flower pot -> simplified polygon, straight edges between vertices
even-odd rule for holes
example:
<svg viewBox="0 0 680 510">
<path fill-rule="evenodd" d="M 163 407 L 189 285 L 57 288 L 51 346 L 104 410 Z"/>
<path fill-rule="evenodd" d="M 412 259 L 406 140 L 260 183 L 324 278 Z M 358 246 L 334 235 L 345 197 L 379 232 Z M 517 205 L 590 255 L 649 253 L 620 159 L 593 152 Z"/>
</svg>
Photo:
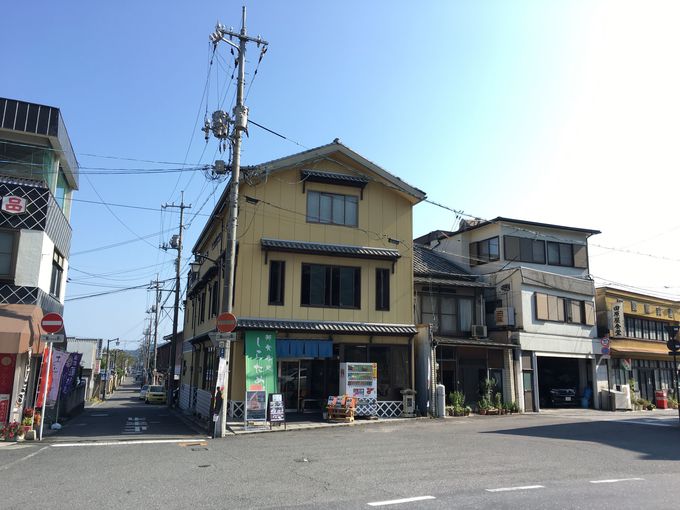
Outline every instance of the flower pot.
<svg viewBox="0 0 680 510">
<path fill-rule="evenodd" d="M 480 415 L 485 415 L 487 414 L 487 410 L 485 409 L 479 409 L 478 412 Z"/>
</svg>

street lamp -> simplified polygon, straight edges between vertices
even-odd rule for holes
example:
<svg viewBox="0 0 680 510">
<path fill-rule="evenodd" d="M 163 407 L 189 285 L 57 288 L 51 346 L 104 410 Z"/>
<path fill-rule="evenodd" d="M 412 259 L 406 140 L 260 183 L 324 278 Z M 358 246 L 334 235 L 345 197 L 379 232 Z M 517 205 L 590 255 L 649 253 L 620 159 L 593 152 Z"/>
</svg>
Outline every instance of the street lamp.
<svg viewBox="0 0 680 510">
<path fill-rule="evenodd" d="M 110 350 L 109 348 L 110 342 L 115 340 L 117 347 L 120 343 L 119 338 L 113 339 L 107 339 L 107 354 L 106 373 L 106 377 L 105 382 L 102 389 L 102 400 L 105 400 L 106 396 L 106 391 L 110 375 Z"/>
<path fill-rule="evenodd" d="M 677 338 L 680 329 L 680 325 L 667 325 L 667 328 L 670 338 L 666 344 L 670 351 L 669 354 L 672 354 L 673 358 L 673 370 L 675 389 L 675 396 L 676 402 L 680 397 L 678 389 L 678 377 L 677 356 L 680 350 L 680 342 Z M 680 421 L 680 406 L 678 406 L 679 419 Z"/>
</svg>

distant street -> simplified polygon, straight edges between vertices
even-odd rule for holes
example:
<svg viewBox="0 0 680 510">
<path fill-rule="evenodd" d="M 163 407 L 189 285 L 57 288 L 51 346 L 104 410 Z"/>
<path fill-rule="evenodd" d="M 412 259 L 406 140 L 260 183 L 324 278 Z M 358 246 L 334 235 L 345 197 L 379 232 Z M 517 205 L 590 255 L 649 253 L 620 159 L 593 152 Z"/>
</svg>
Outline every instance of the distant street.
<svg viewBox="0 0 680 510">
<path fill-rule="evenodd" d="M 162 406 L 148 406 L 134 399 L 133 389 L 125 389 L 101 406 L 94 407 L 45 442 L 0 447 L 0 476 L 10 491 L 5 491 L 2 508 L 25 508 L 28 494 L 32 505 L 59 508 L 365 508 L 388 506 L 392 508 L 675 508 L 680 497 L 680 433 L 676 415 L 669 412 L 613 414 L 575 410 L 531 415 L 403 421 L 324 429 L 230 436 L 220 440 L 207 440 L 189 429 Z"/>
</svg>

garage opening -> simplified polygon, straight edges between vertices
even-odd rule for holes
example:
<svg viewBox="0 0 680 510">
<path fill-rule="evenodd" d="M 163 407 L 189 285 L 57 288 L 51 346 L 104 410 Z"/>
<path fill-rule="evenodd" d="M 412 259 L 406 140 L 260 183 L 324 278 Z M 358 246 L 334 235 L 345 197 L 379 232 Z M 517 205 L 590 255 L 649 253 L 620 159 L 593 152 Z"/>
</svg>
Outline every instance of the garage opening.
<svg viewBox="0 0 680 510">
<path fill-rule="evenodd" d="M 579 406 L 581 394 L 579 371 L 579 360 L 570 358 L 544 357 L 540 355 L 537 359 L 538 376 L 539 404 L 541 408 L 558 407 L 570 407 Z"/>
</svg>

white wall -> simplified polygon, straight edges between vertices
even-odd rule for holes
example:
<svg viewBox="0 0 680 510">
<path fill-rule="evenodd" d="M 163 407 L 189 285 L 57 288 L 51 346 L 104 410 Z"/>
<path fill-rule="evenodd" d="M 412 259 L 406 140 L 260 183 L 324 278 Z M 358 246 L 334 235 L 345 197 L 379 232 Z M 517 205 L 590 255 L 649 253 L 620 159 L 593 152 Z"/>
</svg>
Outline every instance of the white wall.
<svg viewBox="0 0 680 510">
<path fill-rule="evenodd" d="M 20 230 L 15 276 L 15 285 L 20 286 L 39 287 L 46 292 L 49 292 L 54 244 L 43 231 L 27 230 Z"/>
</svg>

